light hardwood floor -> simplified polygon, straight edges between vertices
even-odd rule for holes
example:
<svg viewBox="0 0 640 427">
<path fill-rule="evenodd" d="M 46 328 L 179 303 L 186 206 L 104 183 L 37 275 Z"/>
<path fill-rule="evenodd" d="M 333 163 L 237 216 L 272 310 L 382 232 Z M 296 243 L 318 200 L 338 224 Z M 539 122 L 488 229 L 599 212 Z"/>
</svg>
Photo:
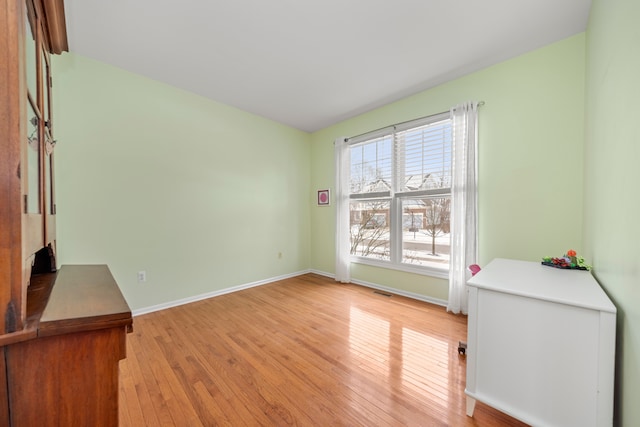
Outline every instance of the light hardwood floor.
<svg viewBox="0 0 640 427">
<path fill-rule="evenodd" d="M 127 336 L 127 359 L 120 362 L 120 425 L 125 426 L 429 426 L 525 426 L 519 422 L 478 402 L 473 419 L 465 416 L 465 358 L 457 353 L 458 340 L 466 338 L 466 318 L 448 313 L 441 307 L 395 295 L 385 296 L 358 285 L 343 285 L 321 276 L 309 274 L 133 318 L 135 331 Z"/>
</svg>

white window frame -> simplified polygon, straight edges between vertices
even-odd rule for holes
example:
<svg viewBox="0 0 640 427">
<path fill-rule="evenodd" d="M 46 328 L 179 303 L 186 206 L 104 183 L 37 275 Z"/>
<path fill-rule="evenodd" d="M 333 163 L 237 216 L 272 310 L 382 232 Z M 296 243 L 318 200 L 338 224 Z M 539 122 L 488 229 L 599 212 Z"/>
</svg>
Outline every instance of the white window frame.
<svg viewBox="0 0 640 427">
<path fill-rule="evenodd" d="M 412 264 L 403 262 L 403 234 L 402 227 L 403 216 L 402 201 L 422 196 L 436 196 L 451 197 L 450 180 L 448 187 L 429 189 L 412 190 L 400 189 L 398 184 L 401 180 L 400 165 L 401 152 L 396 134 L 405 131 L 425 126 L 447 121 L 452 125 L 452 118 L 450 111 L 390 126 L 347 139 L 350 151 L 355 146 L 360 146 L 374 139 L 390 135 L 392 139 L 392 181 L 390 190 L 367 193 L 349 193 L 349 201 L 357 201 L 390 200 L 390 217 L 390 260 L 377 259 L 353 254 L 349 256 L 351 262 L 442 278 L 449 278 L 449 263 L 443 268 Z"/>
</svg>

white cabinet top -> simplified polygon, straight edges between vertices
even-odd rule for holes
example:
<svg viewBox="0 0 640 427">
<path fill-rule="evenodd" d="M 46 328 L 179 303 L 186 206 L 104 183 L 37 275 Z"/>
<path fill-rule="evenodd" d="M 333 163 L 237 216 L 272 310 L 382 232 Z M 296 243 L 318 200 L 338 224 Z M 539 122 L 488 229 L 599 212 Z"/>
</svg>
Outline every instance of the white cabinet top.
<svg viewBox="0 0 640 427">
<path fill-rule="evenodd" d="M 466 283 L 470 286 L 533 298 L 607 312 L 616 313 L 616 308 L 589 271 L 562 269 L 542 265 L 540 262 L 535 262 L 497 258 L 492 261 Z"/>
</svg>

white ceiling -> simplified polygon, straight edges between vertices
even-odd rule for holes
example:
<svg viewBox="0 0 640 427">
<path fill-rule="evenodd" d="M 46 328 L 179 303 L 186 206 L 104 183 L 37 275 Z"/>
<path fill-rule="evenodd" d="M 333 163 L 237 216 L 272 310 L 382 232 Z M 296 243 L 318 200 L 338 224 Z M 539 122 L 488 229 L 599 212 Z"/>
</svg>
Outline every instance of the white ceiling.
<svg viewBox="0 0 640 427">
<path fill-rule="evenodd" d="M 305 131 L 311 132 L 474 71 L 578 33 L 586 29 L 591 0 L 225 0 L 66 0 L 65 5 L 70 51 L 84 55 Z"/>
</svg>

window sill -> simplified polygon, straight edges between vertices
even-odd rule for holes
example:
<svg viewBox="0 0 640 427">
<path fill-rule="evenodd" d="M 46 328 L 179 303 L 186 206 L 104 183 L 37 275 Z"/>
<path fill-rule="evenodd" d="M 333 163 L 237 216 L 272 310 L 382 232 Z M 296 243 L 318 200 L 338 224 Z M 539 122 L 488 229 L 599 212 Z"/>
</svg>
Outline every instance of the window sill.
<svg viewBox="0 0 640 427">
<path fill-rule="evenodd" d="M 353 263 L 366 265 L 394 270 L 439 278 L 448 280 L 449 276 L 449 269 L 440 269 L 431 267 L 419 266 L 415 266 L 404 264 L 394 264 L 389 261 L 374 260 L 362 257 L 351 256 L 350 262 Z"/>
</svg>

